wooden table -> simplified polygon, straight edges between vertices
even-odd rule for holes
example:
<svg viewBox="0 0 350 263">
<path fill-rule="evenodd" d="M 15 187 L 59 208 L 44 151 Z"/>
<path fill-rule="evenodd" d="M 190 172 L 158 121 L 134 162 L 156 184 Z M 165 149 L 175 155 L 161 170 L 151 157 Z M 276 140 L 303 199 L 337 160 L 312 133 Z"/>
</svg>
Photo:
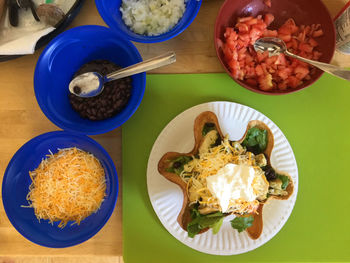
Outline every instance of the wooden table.
<svg viewBox="0 0 350 263">
<path fill-rule="evenodd" d="M 33 92 L 33 75 L 36 62 L 42 50 L 33 55 L 27 56 L 11 61 L 0 63 L 0 77 L 1 81 L 0 98 L 0 179 L 3 174 L 10 159 L 20 146 L 32 138 L 42 133 L 59 129 L 44 116 L 39 108 Z M 82 262 L 122 262 L 122 210 L 120 193 L 117 206 L 112 216 L 106 225 L 96 236 L 80 245 L 63 249 L 51 249 L 38 246 L 28 241 L 15 230 L 8 220 L 1 202 L 0 207 L 0 263 L 24 262 Z M 174 50 L 177 54 L 177 63 L 170 66 L 155 70 L 151 73 L 197 73 L 224 72 L 216 57 L 213 42 L 213 31 L 215 19 L 223 0 L 203 0 L 202 6 L 196 19 L 187 30 L 175 38 L 163 43 L 151 44 L 136 44 L 144 60 L 168 50 Z M 104 146 L 112 157 L 116 165 L 120 180 L 122 179 L 121 174 L 121 127 L 111 132 L 93 137 Z M 87 0 L 81 11 L 70 27 L 88 24 L 106 25 L 98 14 L 93 0 Z M 344 6 L 347 0 L 323 0 L 333 16 Z M 350 57 L 336 52 L 332 63 L 344 66 L 350 67 Z"/>
</svg>

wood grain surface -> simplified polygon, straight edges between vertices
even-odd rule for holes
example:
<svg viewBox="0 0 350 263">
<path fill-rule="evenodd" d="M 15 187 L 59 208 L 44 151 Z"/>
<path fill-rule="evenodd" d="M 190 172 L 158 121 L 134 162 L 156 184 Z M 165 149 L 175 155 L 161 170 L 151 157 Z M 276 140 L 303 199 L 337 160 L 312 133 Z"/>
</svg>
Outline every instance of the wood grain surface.
<svg viewBox="0 0 350 263">
<path fill-rule="evenodd" d="M 0 129 L 0 179 L 1 179 L 8 163 L 19 147 L 32 138 L 42 133 L 58 129 L 41 112 L 35 99 L 33 88 L 33 76 L 35 65 L 41 50 L 34 54 L 22 57 L 15 60 L 0 63 L 0 118 L 1 122 Z M 122 262 L 122 220 L 121 193 L 120 191 L 117 206 L 111 218 L 103 229 L 94 237 L 80 245 L 74 247 L 62 249 L 51 249 L 38 246 L 28 241 L 15 230 L 8 220 L 1 202 L 0 207 L 0 263 L 39 262 L 57 263 L 80 262 L 92 262 L 96 263 L 103 262 Z M 203 0 L 202 6 L 197 17 L 187 30 L 175 38 L 163 43 L 151 44 L 135 44 L 145 60 L 168 50 L 174 50 L 177 54 L 177 63 L 154 71 L 151 73 L 199 73 L 224 72 L 216 57 L 213 42 L 213 32 L 216 15 L 224 0 Z M 111 132 L 97 136 L 92 137 L 102 144 L 112 157 L 117 167 L 120 183 L 121 181 L 121 129 L 119 128 Z M 88 24 L 105 25 L 98 13 L 93 0 L 86 0 L 81 11 L 73 22 L 71 27 Z M 333 16 L 344 6 L 347 0 L 323 0 Z M 350 67 L 350 56 L 336 53 L 332 63 L 344 66 Z"/>
</svg>

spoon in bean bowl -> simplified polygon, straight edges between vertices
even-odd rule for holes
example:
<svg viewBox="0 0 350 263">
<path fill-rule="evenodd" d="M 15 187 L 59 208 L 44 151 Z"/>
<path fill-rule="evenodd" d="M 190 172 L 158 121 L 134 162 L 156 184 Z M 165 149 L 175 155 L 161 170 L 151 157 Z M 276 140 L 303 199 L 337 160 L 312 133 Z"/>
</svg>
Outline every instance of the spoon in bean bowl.
<svg viewBox="0 0 350 263">
<path fill-rule="evenodd" d="M 265 37 L 257 40 L 254 44 L 254 48 L 256 52 L 263 52 L 267 51 L 269 54 L 269 56 L 274 56 L 278 55 L 282 53 L 288 56 L 292 57 L 312 65 L 328 73 L 343 79 L 350 81 L 350 71 L 337 66 L 321 62 L 308 59 L 294 54 L 288 51 L 285 42 L 281 39 L 273 37 Z"/>
<path fill-rule="evenodd" d="M 175 52 L 171 51 L 159 56 L 150 59 L 130 66 L 108 74 L 104 76 L 96 72 L 89 72 L 76 76 L 69 84 L 69 91 L 73 94 L 77 96 L 85 98 L 94 97 L 98 95 L 103 91 L 105 83 L 150 70 L 171 64 L 176 62 L 176 56 Z"/>
</svg>

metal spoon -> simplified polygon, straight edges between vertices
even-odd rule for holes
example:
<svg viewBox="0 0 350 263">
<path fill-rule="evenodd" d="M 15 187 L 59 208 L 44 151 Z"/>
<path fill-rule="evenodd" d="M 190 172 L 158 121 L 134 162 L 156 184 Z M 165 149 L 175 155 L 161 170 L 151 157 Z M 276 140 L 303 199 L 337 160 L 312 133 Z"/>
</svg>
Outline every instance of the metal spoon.
<svg viewBox="0 0 350 263">
<path fill-rule="evenodd" d="M 270 56 L 274 56 L 283 53 L 288 56 L 295 58 L 312 65 L 326 72 L 338 77 L 350 81 L 350 71 L 333 65 L 312 60 L 304 58 L 300 56 L 294 54 L 288 51 L 286 45 L 282 39 L 271 37 L 265 37 L 257 40 L 254 44 L 254 48 L 256 52 L 261 52 L 268 51 Z"/>
<path fill-rule="evenodd" d="M 172 51 L 148 60 L 138 63 L 103 76 L 96 72 L 90 72 L 82 74 L 74 78 L 69 84 L 69 91 L 77 96 L 82 97 L 93 97 L 98 95 L 102 92 L 104 88 L 104 84 L 111 81 L 119 79 L 139 73 L 147 71 L 174 63 L 176 60 L 176 54 Z"/>
</svg>

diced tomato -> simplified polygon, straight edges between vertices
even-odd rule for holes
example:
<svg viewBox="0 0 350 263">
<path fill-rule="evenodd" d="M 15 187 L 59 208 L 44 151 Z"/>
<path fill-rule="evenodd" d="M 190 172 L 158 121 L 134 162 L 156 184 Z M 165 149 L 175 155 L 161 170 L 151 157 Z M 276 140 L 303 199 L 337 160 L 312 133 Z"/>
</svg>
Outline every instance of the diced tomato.
<svg viewBox="0 0 350 263">
<path fill-rule="evenodd" d="M 223 47 L 223 50 L 222 48 L 226 61 L 229 61 L 233 59 L 233 53 L 232 49 L 230 49 L 227 45 Z"/>
<path fill-rule="evenodd" d="M 303 30 L 307 36 L 308 34 L 309 36 L 311 29 L 311 27 L 310 26 L 306 26 L 304 30 Z"/>
<path fill-rule="evenodd" d="M 288 81 L 282 81 L 277 84 L 278 85 L 278 89 L 281 90 L 286 90 L 288 87 Z"/>
<path fill-rule="evenodd" d="M 259 30 L 254 27 L 253 27 L 250 32 L 250 36 L 251 40 L 250 43 L 253 44 L 254 44 L 257 39 L 260 38 L 261 34 L 262 36 L 262 31 Z"/>
<path fill-rule="evenodd" d="M 288 78 L 291 74 L 292 73 L 292 69 L 290 68 L 285 68 L 278 70 L 278 73 L 277 73 L 280 78 L 284 80 Z"/>
<path fill-rule="evenodd" d="M 238 52 L 238 60 L 245 63 L 245 61 L 242 61 L 245 59 L 246 55 L 245 53 Z"/>
<path fill-rule="evenodd" d="M 294 38 L 292 38 L 291 42 L 292 40 L 292 48 L 295 50 L 299 49 L 298 48 L 298 41 Z"/>
<path fill-rule="evenodd" d="M 315 37 L 319 37 L 323 35 L 323 30 L 321 29 L 318 30 L 313 32 L 312 36 Z"/>
<path fill-rule="evenodd" d="M 235 50 L 236 48 L 237 42 L 234 40 L 230 38 L 228 38 L 226 42 L 226 47 L 232 49 L 230 50 Z"/>
<path fill-rule="evenodd" d="M 314 47 L 318 46 L 318 42 L 312 38 L 309 38 L 308 44 L 309 42 L 310 46 Z"/>
<path fill-rule="evenodd" d="M 265 32 L 263 34 L 264 37 L 277 37 L 278 35 L 278 34 L 277 30 L 265 30 Z"/>
<path fill-rule="evenodd" d="M 287 27 L 283 26 L 282 27 L 278 29 L 278 33 L 281 34 L 286 35 L 290 35 L 292 34 L 291 30 Z"/>
<path fill-rule="evenodd" d="M 259 52 L 255 55 L 257 55 L 257 58 L 258 62 L 261 62 L 265 60 L 268 56 L 268 52 L 266 51 L 264 52 Z"/>
<path fill-rule="evenodd" d="M 287 41 L 286 46 L 288 50 L 292 49 L 293 43 L 292 41 L 289 42 L 288 43 Z M 292 53 L 293 53 L 293 52 L 292 51 Z"/>
<path fill-rule="evenodd" d="M 317 51 L 313 51 L 313 58 L 314 60 L 318 60 L 322 55 L 322 53 Z"/>
<path fill-rule="evenodd" d="M 224 35 L 225 38 L 227 38 L 232 35 L 236 35 L 236 33 L 233 28 L 229 27 L 226 27 Z"/>
<path fill-rule="evenodd" d="M 264 74 L 268 74 L 268 69 L 267 71 L 268 67 L 266 63 L 261 63 L 261 66 L 263 70 Z"/>
<path fill-rule="evenodd" d="M 275 62 L 276 65 L 281 65 L 285 66 L 287 63 L 285 55 L 282 53 L 280 54 L 279 54 L 276 61 Z"/>
<path fill-rule="evenodd" d="M 250 37 L 249 33 L 245 33 L 247 34 L 241 34 L 239 35 L 239 39 L 240 39 L 245 42 L 248 43 L 249 43 L 250 39 Z"/>
<path fill-rule="evenodd" d="M 249 30 L 249 28 L 247 24 L 243 23 L 237 23 L 235 27 L 239 30 L 240 33 L 247 33 Z"/>
<path fill-rule="evenodd" d="M 254 59 L 247 51 L 247 53 L 245 59 L 245 63 L 248 65 L 255 60 Z"/>
<path fill-rule="evenodd" d="M 288 35 L 282 34 L 278 34 L 278 37 L 284 41 L 284 42 L 288 42 L 291 41 L 292 36 L 290 34 Z"/>
<path fill-rule="evenodd" d="M 264 0 L 264 4 L 268 7 L 271 7 L 272 6 L 271 1 L 272 0 Z"/>
<path fill-rule="evenodd" d="M 257 65 L 255 69 L 257 77 L 258 76 L 263 76 L 264 74 L 264 73 L 263 69 L 261 65 Z"/>
<path fill-rule="evenodd" d="M 273 15 L 269 13 L 264 16 L 264 21 L 267 26 L 269 26 L 274 20 L 274 15 Z"/>
<path fill-rule="evenodd" d="M 294 72 L 297 78 L 301 80 L 306 77 L 309 73 L 309 69 L 307 67 L 301 66 L 297 66 L 294 70 Z"/>
<path fill-rule="evenodd" d="M 275 65 L 276 60 L 277 62 L 278 57 L 276 56 L 273 56 L 269 57 L 265 60 L 266 64 L 270 66 L 270 67 L 274 67 Z"/>
<path fill-rule="evenodd" d="M 263 23 L 260 23 L 253 25 L 253 29 L 254 28 L 262 32 L 263 35 L 263 33 L 266 29 L 267 28 L 266 24 L 262 22 Z"/>
<path fill-rule="evenodd" d="M 238 39 L 237 42 L 237 47 L 236 45 L 237 49 L 239 49 L 245 47 L 247 43 L 244 41 L 240 39 Z"/>
<path fill-rule="evenodd" d="M 310 45 L 306 43 L 300 43 L 299 46 L 299 50 L 302 51 L 306 52 L 307 53 L 311 53 L 313 49 L 314 48 Z"/>
<path fill-rule="evenodd" d="M 305 37 L 306 35 L 304 31 L 302 32 L 300 32 L 297 37 L 297 38 L 300 42 L 304 42 L 305 41 Z"/>
<path fill-rule="evenodd" d="M 298 31 L 298 27 L 296 25 L 294 19 L 290 18 L 284 23 L 283 27 L 284 26 L 290 29 L 291 33 L 296 33 Z"/>
<path fill-rule="evenodd" d="M 288 84 L 291 86 L 289 87 L 296 88 L 300 85 L 301 82 L 300 81 L 300 79 L 299 79 L 294 76 L 289 76 L 288 80 Z"/>
</svg>

